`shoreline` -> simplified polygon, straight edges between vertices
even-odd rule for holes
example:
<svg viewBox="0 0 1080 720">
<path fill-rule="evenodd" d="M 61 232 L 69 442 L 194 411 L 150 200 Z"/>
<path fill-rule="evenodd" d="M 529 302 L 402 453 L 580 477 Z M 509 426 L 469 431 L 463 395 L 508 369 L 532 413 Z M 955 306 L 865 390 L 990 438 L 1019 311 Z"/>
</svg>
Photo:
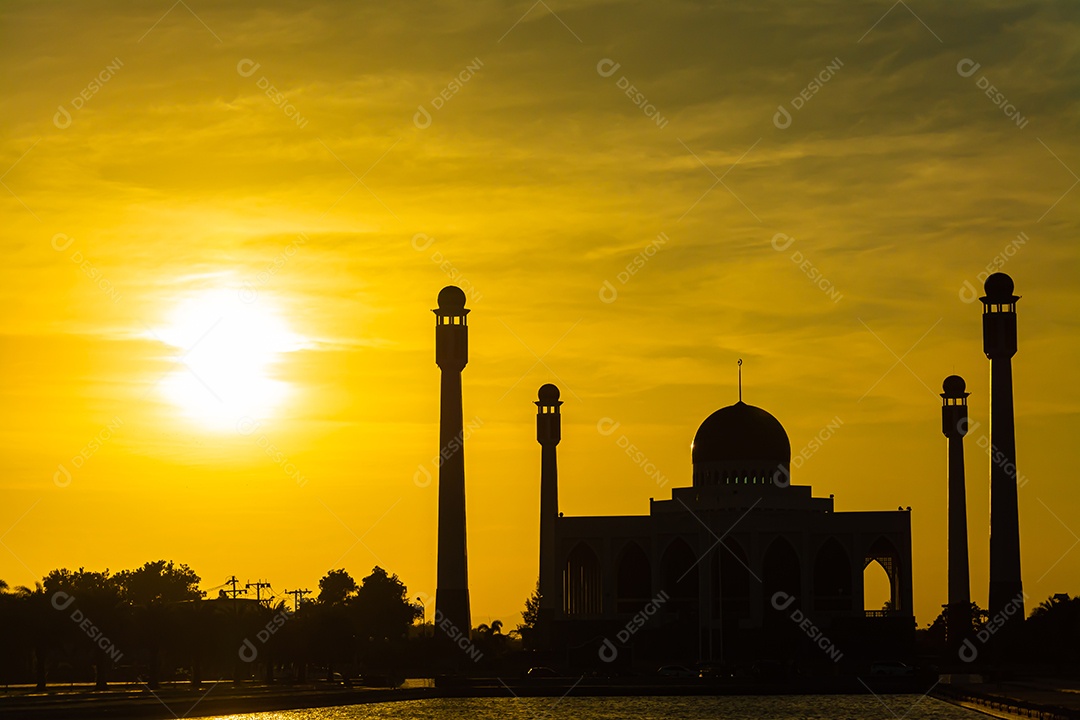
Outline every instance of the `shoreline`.
<svg viewBox="0 0 1080 720">
<path fill-rule="evenodd" d="M 651 678 L 644 684 L 640 678 L 608 679 L 582 677 L 503 681 L 497 678 L 475 679 L 445 679 L 432 685 L 391 688 L 234 684 L 226 681 L 195 688 L 185 685 L 168 686 L 155 692 L 139 685 L 118 686 L 101 692 L 88 687 L 60 687 L 42 692 L 29 689 L 5 689 L 0 697 L 0 717 L 39 720 L 77 718 L 122 718 L 126 720 L 151 720 L 228 715 L 442 698 L 561 697 L 572 694 L 578 697 L 613 697 L 810 695 L 925 694 L 940 701 L 1004 720 L 1036 717 L 1045 720 L 1073 720 L 1080 717 L 1080 693 L 1043 681 L 997 685 L 935 683 L 933 678 L 838 678 L 784 682 L 692 682 Z"/>
<path fill-rule="evenodd" d="M 355 688 L 306 686 L 250 685 L 235 687 L 230 683 L 206 684 L 199 690 L 189 686 L 164 688 L 154 692 L 140 686 L 129 686 L 106 690 L 56 688 L 52 691 L 0 695 L 0 718 L 47 720 L 73 718 L 123 718 L 127 720 L 169 720 L 178 717 L 200 717 L 441 698 L 471 698 L 562 697 L 571 693 L 579 697 L 790 695 L 866 694 L 871 690 L 885 694 L 923 694 L 933 684 L 923 679 L 871 678 L 869 688 L 856 678 L 839 678 L 826 681 L 777 683 L 659 681 L 653 678 L 645 685 L 639 679 L 555 678 L 538 681 L 504 680 L 494 678 L 444 682 L 425 687 L 379 688 Z"/>
</svg>

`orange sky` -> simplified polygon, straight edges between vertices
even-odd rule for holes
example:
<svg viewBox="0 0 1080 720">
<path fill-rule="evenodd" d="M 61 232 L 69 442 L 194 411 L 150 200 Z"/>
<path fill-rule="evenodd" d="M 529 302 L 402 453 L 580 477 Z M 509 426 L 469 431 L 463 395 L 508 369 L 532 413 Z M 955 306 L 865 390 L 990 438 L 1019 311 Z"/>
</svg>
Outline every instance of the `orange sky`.
<svg viewBox="0 0 1080 720">
<path fill-rule="evenodd" d="M 1010 272 L 1022 297 L 1015 374 L 1024 583 L 1033 604 L 1056 592 L 1080 593 L 1080 498 L 1069 469 L 1080 422 L 1077 315 L 1080 8 L 1027 3 L 768 2 L 737 10 L 690 3 L 230 4 L 182 3 L 5 3 L 0 12 L 2 279 L 0 465 L 0 579 L 29 585 L 56 566 L 126 569 L 160 557 L 190 564 L 210 589 L 230 576 L 312 589 L 326 569 L 344 566 L 359 579 L 377 563 L 400 575 L 413 594 L 434 593 L 436 486 L 422 480 L 438 448 L 432 306 L 439 288 L 455 280 L 470 294 L 471 360 L 465 374 L 470 570 L 474 621 L 514 621 L 536 580 L 538 468 L 532 405 L 538 385 L 554 380 L 564 391 L 560 508 L 567 514 L 646 513 L 649 498 L 668 496 L 618 445 L 625 435 L 672 484 L 690 484 L 690 442 L 701 419 L 736 399 L 735 359 L 745 358 L 745 399 L 778 416 L 798 453 L 831 422 L 840 426 L 792 475 L 843 510 L 912 508 L 916 616 L 925 625 L 945 601 L 945 440 L 939 431 L 940 381 L 951 372 L 967 378 L 975 429 L 967 450 L 973 598 L 986 605 L 988 458 L 976 445 L 988 426 L 988 363 L 981 354 L 980 306 L 966 301 L 989 265 Z M 613 436 L 596 431 L 605 417 L 622 424 Z"/>
</svg>

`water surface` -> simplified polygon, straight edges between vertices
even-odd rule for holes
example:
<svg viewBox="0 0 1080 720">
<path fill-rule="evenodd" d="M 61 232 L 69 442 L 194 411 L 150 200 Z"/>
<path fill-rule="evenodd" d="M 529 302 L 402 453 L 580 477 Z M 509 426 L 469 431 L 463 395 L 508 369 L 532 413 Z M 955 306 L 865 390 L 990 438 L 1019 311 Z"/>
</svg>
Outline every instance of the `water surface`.
<svg viewBox="0 0 1080 720">
<path fill-rule="evenodd" d="M 864 720 L 878 718 L 890 720 L 900 717 L 910 720 L 968 720 L 986 716 L 920 695 L 812 695 L 805 696 L 631 697 L 453 698 L 433 699 L 223 716 L 218 716 L 215 720 L 448 720 L 460 718 L 472 720 L 701 720 L 720 718 L 727 720 Z"/>
</svg>

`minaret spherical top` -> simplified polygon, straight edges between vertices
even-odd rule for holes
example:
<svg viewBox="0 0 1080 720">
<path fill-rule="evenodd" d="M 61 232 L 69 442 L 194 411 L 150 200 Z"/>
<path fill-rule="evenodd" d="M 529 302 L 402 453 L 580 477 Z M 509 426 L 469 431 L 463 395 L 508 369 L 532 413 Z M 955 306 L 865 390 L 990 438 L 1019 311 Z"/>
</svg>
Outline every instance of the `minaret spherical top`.
<svg viewBox="0 0 1080 720">
<path fill-rule="evenodd" d="M 985 281 L 984 288 L 987 297 L 991 299 L 1012 299 L 1014 290 L 1014 283 L 1011 277 L 1004 273 L 992 273 Z"/>
<path fill-rule="evenodd" d="M 957 375 L 950 375 L 944 379 L 942 388 L 944 396 L 954 398 L 961 397 L 966 395 L 966 384 L 963 378 Z"/>
<path fill-rule="evenodd" d="M 464 310 L 466 299 L 465 293 L 457 286 L 450 285 L 443 288 L 439 293 L 437 299 L 439 310 L 445 313 L 457 314 Z"/>
<path fill-rule="evenodd" d="M 538 399 L 542 404 L 549 405 L 557 403 L 560 397 L 560 392 L 557 386 L 548 382 L 540 387 L 538 393 Z"/>
</svg>

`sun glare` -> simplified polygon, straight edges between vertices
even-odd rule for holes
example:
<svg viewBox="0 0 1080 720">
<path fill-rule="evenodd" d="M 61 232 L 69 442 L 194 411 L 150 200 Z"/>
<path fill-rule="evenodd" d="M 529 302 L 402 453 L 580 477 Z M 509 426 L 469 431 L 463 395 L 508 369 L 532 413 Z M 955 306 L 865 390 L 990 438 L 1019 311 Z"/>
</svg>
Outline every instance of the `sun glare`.
<svg viewBox="0 0 1080 720">
<path fill-rule="evenodd" d="M 302 348 L 302 338 L 290 330 L 277 311 L 262 298 L 249 303 L 235 288 L 203 291 L 183 301 L 175 308 L 165 326 L 155 333 L 155 337 L 177 349 L 174 359 L 178 367 L 162 381 L 163 394 L 190 419 L 208 429 L 227 430 L 271 416 L 289 394 L 289 384 L 273 376 L 282 354 Z"/>
</svg>

